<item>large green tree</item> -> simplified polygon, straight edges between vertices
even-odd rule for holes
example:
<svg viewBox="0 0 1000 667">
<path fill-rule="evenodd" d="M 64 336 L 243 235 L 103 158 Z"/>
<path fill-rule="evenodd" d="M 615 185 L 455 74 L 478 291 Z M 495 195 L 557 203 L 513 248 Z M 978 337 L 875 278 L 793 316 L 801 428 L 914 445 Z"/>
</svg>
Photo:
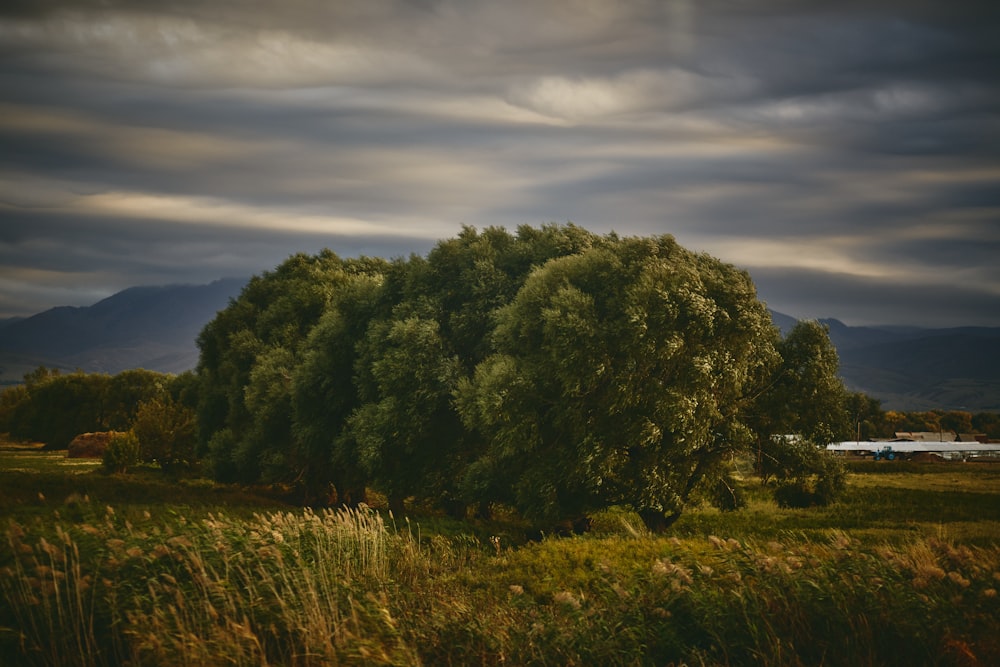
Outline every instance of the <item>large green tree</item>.
<svg viewBox="0 0 1000 667">
<path fill-rule="evenodd" d="M 296 368 L 292 378 L 293 429 L 298 447 L 305 498 L 310 504 L 335 499 L 339 504 L 354 505 L 365 500 L 365 492 L 369 478 L 360 462 L 355 440 L 346 428 L 348 419 L 360 403 L 355 377 L 357 351 L 372 321 L 384 308 L 380 298 L 384 275 L 356 275 L 348 282 L 344 283 L 334 296 L 330 307 L 311 332 L 304 346 L 301 361 Z"/>
<path fill-rule="evenodd" d="M 459 359 L 440 336 L 438 322 L 411 315 L 404 319 L 375 323 L 370 329 L 358 360 L 359 372 L 364 401 L 349 419 L 350 433 L 357 445 L 358 455 L 374 486 L 386 494 L 392 511 L 403 512 L 403 499 L 412 496 L 424 500 L 445 501 L 456 497 L 454 480 L 460 471 L 463 436 L 460 420 L 451 405 L 451 396 L 460 374 Z"/>
<path fill-rule="evenodd" d="M 784 433 L 807 428 L 814 439 L 839 429 L 837 385 L 827 383 L 837 364 L 827 353 L 828 339 L 803 326 L 781 342 L 747 274 L 708 256 L 684 250 L 669 237 L 630 239 L 597 236 L 571 225 L 463 231 L 455 238 L 442 241 L 426 256 L 394 260 L 342 260 L 327 250 L 314 257 L 299 255 L 257 278 L 201 333 L 198 376 L 201 443 L 217 478 L 299 482 L 307 501 L 359 502 L 367 485 L 386 493 L 397 510 L 405 497 L 440 501 L 461 513 L 463 502 L 508 503 L 540 521 L 573 519 L 614 503 L 632 506 L 652 528 L 663 528 L 758 434 Z M 806 389 L 830 399 L 818 407 L 808 402 Z"/>
<path fill-rule="evenodd" d="M 226 480 L 253 481 L 292 481 L 302 476 L 301 459 L 289 455 L 296 447 L 292 416 L 292 376 L 300 360 L 304 341 L 326 311 L 338 288 L 357 274 L 379 273 L 385 262 L 367 259 L 343 260 L 327 249 L 314 256 L 295 254 L 272 271 L 253 277 L 238 297 L 204 328 L 198 339 L 200 351 L 198 374 L 202 384 L 198 410 L 201 448 L 215 477 Z"/>
<path fill-rule="evenodd" d="M 774 360 L 775 332 L 747 274 L 710 257 L 685 251 L 670 237 L 622 240 L 612 236 L 573 256 L 552 260 L 532 273 L 511 304 L 497 314 L 496 352 L 477 367 L 474 378 L 461 383 L 456 395 L 465 423 L 485 435 L 489 448 L 467 472 L 469 488 L 493 492 L 543 523 L 576 518 L 608 505 L 625 504 L 637 510 L 650 528 L 661 529 L 676 519 L 701 483 L 719 471 L 721 465 L 750 441 L 740 415 L 749 398 L 760 389 Z"/>
<path fill-rule="evenodd" d="M 456 238 L 440 241 L 426 257 L 412 256 L 383 266 L 379 274 L 336 286 L 328 308 L 304 345 L 301 361 L 293 375 L 294 429 L 307 462 L 305 479 L 312 495 L 322 495 L 324 487 L 333 484 L 340 502 L 360 501 L 367 483 L 389 494 L 398 510 L 401 497 L 416 496 L 427 500 L 434 496 L 450 511 L 460 515 L 464 510 L 454 482 L 462 469 L 482 453 L 482 441 L 463 429 L 450 399 L 456 377 L 467 376 L 489 354 L 497 311 L 512 300 L 532 269 L 555 256 L 569 255 L 591 246 L 597 237 L 575 226 L 546 225 L 539 229 L 523 226 L 514 235 L 501 228 L 474 229 L 466 226 Z"/>
</svg>

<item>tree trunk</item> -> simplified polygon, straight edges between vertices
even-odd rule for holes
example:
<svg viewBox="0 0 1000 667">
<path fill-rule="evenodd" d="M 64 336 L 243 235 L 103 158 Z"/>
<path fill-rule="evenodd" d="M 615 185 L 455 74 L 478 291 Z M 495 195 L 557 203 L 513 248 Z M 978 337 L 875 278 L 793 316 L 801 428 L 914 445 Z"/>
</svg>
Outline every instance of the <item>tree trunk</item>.
<svg viewBox="0 0 1000 667">
<path fill-rule="evenodd" d="M 395 518 L 401 518 L 405 515 L 404 498 L 402 495 L 396 494 L 390 494 L 388 497 L 388 502 L 389 510 Z"/>
<path fill-rule="evenodd" d="M 667 515 L 660 511 L 651 509 L 641 509 L 638 513 L 641 519 L 648 530 L 655 534 L 659 534 L 663 533 L 680 518 L 681 512 L 677 511 Z"/>
<path fill-rule="evenodd" d="M 492 509 L 489 501 L 480 501 L 477 507 L 476 514 L 476 519 L 488 520 L 492 520 Z"/>
</svg>

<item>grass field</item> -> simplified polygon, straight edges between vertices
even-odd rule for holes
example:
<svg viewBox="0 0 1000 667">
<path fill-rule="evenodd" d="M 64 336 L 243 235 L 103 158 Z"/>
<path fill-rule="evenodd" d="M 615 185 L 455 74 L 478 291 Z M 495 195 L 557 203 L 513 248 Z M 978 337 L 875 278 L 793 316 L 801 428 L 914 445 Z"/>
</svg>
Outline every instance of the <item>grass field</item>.
<svg viewBox="0 0 1000 667">
<path fill-rule="evenodd" d="M 779 509 L 755 481 L 747 480 L 750 507 L 736 514 L 694 507 L 664 536 L 649 536 L 635 516 L 622 510 L 601 513 L 588 536 L 527 543 L 516 521 L 460 523 L 417 513 L 406 520 L 370 508 L 354 512 L 297 510 L 269 497 L 196 479 L 167 481 L 149 470 L 126 476 L 104 476 L 96 463 L 66 460 L 60 453 L 0 447 L 0 508 L 4 538 L 0 544 L 0 665 L 231 665 L 445 664 L 648 665 L 994 665 L 1000 661 L 1000 464 L 857 464 L 847 499 L 830 507 L 805 510 Z"/>
</svg>

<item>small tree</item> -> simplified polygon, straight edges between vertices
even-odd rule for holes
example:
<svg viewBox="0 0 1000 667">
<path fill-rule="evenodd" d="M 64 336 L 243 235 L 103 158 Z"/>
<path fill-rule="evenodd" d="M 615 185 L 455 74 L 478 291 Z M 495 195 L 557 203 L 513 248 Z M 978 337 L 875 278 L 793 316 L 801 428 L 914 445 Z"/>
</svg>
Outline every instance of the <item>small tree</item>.
<svg viewBox="0 0 1000 667">
<path fill-rule="evenodd" d="M 157 398 L 141 403 L 131 429 L 139 443 L 141 460 L 148 462 L 157 462 L 165 469 L 190 466 L 194 462 L 197 439 L 197 426 L 195 412 L 190 408 L 180 404 L 168 396 L 163 398 Z"/>
<path fill-rule="evenodd" d="M 752 425 L 762 441 L 776 435 L 793 433 L 818 443 L 849 437 L 853 431 L 848 410 L 849 394 L 838 374 L 839 358 L 824 325 L 814 321 L 800 321 L 777 346 L 781 362 L 772 375 L 768 388 L 757 398 Z"/>
<path fill-rule="evenodd" d="M 707 498 L 711 504 L 724 512 L 735 511 L 747 507 L 748 501 L 737 481 L 731 474 L 722 474 L 718 478 L 714 485 L 709 491 Z"/>
<path fill-rule="evenodd" d="M 128 468 L 136 466 L 140 461 L 140 450 L 139 441 L 133 431 L 113 433 L 103 456 L 102 463 L 104 469 L 111 473 L 126 473 Z"/>
</svg>

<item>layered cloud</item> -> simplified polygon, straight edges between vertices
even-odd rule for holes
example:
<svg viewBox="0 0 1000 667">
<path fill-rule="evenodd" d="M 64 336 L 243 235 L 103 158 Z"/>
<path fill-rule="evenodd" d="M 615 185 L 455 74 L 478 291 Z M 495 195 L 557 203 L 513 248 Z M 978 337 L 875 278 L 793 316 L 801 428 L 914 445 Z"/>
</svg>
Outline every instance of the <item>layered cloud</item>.
<svg viewBox="0 0 1000 667">
<path fill-rule="evenodd" d="M 674 234 L 680 242 L 749 269 L 769 305 L 797 316 L 834 316 L 851 323 L 1000 324 L 1000 99 L 1000 12 L 993 3 L 752 1 L 703 0 L 487 2 L 376 0 L 349 2 L 97 2 L 6 2 L 0 19 L 0 316 L 33 313 L 51 305 L 80 304 L 133 284 L 201 281 L 268 270 L 291 253 L 329 247 L 343 255 L 423 252 L 464 224 L 508 226 L 571 221 L 598 232 Z"/>
</svg>

